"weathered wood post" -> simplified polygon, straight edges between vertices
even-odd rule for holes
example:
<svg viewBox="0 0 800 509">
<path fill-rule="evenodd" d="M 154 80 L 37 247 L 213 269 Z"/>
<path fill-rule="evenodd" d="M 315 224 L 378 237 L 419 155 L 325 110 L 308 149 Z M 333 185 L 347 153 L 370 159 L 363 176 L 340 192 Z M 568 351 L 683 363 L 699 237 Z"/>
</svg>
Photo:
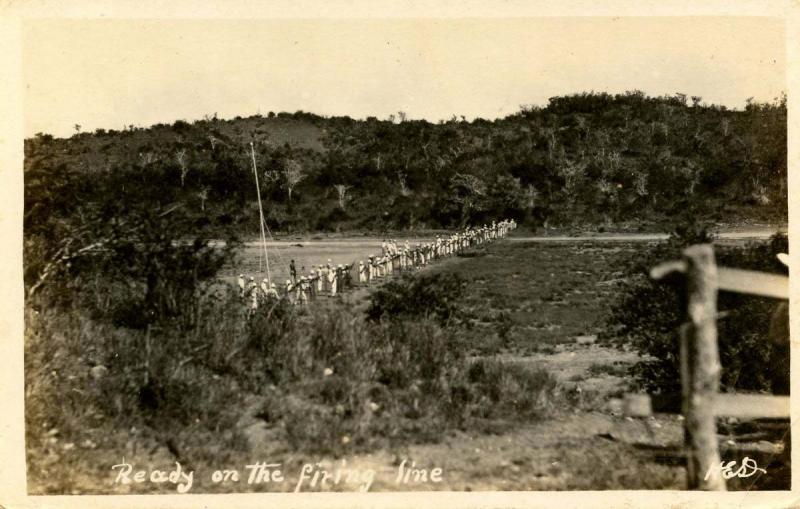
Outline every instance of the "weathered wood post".
<svg viewBox="0 0 800 509">
<path fill-rule="evenodd" d="M 685 439 L 688 446 L 687 469 L 689 489 L 725 491 L 726 487 L 719 468 L 720 460 L 718 448 L 714 401 L 719 389 L 720 365 L 717 340 L 717 268 L 715 263 L 713 247 L 709 244 L 689 246 L 683 253 L 687 269 L 687 310 L 688 322 L 683 346 L 686 361 L 684 394 Z"/>
</svg>

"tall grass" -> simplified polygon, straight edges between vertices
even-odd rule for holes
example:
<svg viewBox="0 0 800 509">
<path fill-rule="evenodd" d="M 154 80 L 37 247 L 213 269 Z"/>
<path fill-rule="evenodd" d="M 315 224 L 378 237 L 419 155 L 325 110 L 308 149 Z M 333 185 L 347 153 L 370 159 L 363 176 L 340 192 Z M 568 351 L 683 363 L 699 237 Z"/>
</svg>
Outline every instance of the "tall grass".
<svg viewBox="0 0 800 509">
<path fill-rule="evenodd" d="M 436 317 L 412 316 L 371 320 L 341 303 L 325 303 L 306 309 L 296 309 L 282 301 L 249 319 L 233 290 L 205 296 L 190 326 L 161 323 L 142 329 L 125 328 L 97 319 L 78 307 L 69 312 L 36 305 L 42 312 L 26 312 L 26 385 L 28 432 L 33 471 L 41 466 L 36 460 L 47 446 L 47 432 L 56 427 L 63 440 L 78 441 L 91 429 L 139 430 L 177 455 L 211 456 L 210 451 L 247 449 L 238 423 L 245 412 L 259 416 L 289 449 L 299 452 L 339 455 L 397 444 L 438 440 L 450 429 L 469 426 L 484 419 L 527 420 L 545 417 L 557 388 L 553 378 L 545 371 L 518 369 L 489 361 L 469 362 L 459 337 Z M 118 450 L 122 444 L 109 436 L 108 442 L 97 446 Z M 258 409 L 246 406 L 256 400 Z"/>
</svg>

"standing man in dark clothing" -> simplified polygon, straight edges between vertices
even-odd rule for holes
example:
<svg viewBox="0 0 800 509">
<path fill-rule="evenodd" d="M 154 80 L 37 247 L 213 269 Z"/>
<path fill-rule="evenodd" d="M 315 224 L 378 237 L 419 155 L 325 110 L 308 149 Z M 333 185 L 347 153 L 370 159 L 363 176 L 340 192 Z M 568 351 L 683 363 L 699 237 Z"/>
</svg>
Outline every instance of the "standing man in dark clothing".
<svg viewBox="0 0 800 509">
<path fill-rule="evenodd" d="M 293 284 L 297 282 L 297 273 L 294 260 L 292 259 L 290 262 L 290 274 L 292 281 Z"/>
</svg>

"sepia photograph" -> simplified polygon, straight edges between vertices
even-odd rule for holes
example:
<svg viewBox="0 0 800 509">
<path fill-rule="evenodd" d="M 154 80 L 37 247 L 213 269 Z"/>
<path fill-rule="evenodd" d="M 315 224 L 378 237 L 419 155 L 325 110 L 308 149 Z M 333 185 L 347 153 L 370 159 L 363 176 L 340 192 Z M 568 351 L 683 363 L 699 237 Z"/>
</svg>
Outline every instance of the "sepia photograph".
<svg viewBox="0 0 800 509">
<path fill-rule="evenodd" d="M 339 17 L 121 17 L 112 15 L 25 18 L 20 21 L 20 219 L 20 337 L 2 338 L 18 344 L 26 495 L 157 495 L 445 492 L 599 492 L 623 490 L 749 492 L 750 507 L 758 506 L 757 492 L 791 491 L 789 272 L 789 160 L 787 18 L 778 16 L 670 16 L 364 17 L 339 13 Z"/>
</svg>

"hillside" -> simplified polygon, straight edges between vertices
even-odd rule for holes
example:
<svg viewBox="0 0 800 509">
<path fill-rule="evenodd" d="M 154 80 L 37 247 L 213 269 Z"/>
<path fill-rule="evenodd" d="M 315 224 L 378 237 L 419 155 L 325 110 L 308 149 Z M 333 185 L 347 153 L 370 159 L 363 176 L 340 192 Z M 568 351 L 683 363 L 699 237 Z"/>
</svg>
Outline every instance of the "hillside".
<svg viewBox="0 0 800 509">
<path fill-rule="evenodd" d="M 26 233 L 33 233 L 61 212 L 68 213 L 78 205 L 110 200 L 160 207 L 180 204 L 201 224 L 213 231 L 225 228 L 250 236 L 258 231 L 256 200 L 249 143 L 254 142 L 262 195 L 270 228 L 283 231 L 314 231 L 446 228 L 508 215 L 532 226 L 602 225 L 610 229 L 619 224 L 658 225 L 681 213 L 691 212 L 696 218 L 725 222 L 748 220 L 786 222 L 786 97 L 772 104 L 750 103 L 744 111 L 731 111 L 680 95 L 652 99 L 637 91 L 618 95 L 591 93 L 552 98 L 546 107 L 523 107 L 519 113 L 494 121 L 454 119 L 438 123 L 406 119 L 403 113 L 386 120 L 320 116 L 301 112 L 224 120 L 211 116 L 199 121 L 81 133 L 63 140 L 41 133 L 25 142 Z"/>
</svg>

